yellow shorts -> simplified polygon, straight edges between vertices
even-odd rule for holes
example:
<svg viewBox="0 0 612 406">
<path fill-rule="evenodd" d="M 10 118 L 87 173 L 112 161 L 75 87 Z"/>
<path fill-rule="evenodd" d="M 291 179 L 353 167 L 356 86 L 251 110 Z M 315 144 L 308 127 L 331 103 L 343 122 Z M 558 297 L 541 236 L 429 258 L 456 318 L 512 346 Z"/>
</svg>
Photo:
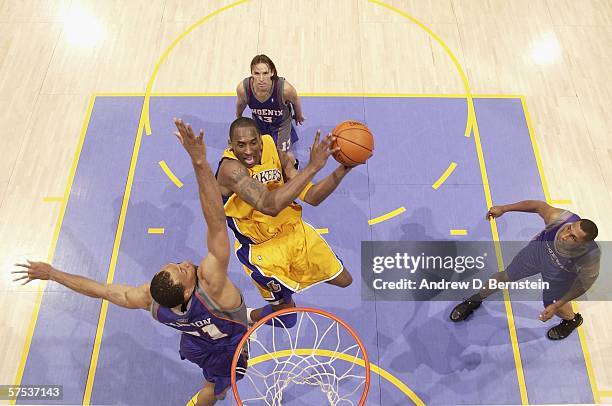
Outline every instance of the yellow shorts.
<svg viewBox="0 0 612 406">
<path fill-rule="evenodd" d="M 243 265 L 246 272 L 254 281 L 264 299 L 275 304 L 283 300 L 288 304 L 292 294 L 302 291 L 319 283 L 331 280 L 338 276 L 344 269 L 342 261 L 338 258 L 322 236 L 310 225 L 302 221 L 283 225 L 280 233 L 272 239 L 260 244 L 241 244 L 236 240 L 236 255 Z"/>
</svg>

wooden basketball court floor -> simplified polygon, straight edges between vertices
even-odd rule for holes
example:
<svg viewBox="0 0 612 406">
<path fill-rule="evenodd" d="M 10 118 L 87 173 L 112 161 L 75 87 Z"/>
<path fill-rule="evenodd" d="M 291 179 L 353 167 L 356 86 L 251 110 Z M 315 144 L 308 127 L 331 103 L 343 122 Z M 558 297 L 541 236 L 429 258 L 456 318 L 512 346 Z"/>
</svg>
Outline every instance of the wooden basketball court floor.
<svg viewBox="0 0 612 406">
<path fill-rule="evenodd" d="M 100 312 L 100 302 L 65 294 L 65 303 L 69 309 L 91 307 L 93 314 L 80 313 L 76 325 L 63 340 L 45 343 L 55 319 L 45 319 L 45 314 L 75 319 L 58 300 L 50 300 L 58 286 L 50 285 L 39 309 L 42 283 L 19 288 L 10 282 L 11 264 L 26 258 L 53 259 L 76 268 L 91 262 L 60 253 L 62 237 L 85 251 L 111 258 L 87 243 L 90 234 L 115 234 L 125 189 L 108 194 L 108 206 L 100 212 L 85 204 L 96 229 L 67 234 L 67 205 L 84 200 L 110 164 L 133 152 L 134 139 L 151 128 L 154 136 L 169 129 L 168 117 L 183 112 L 200 121 L 211 133 L 215 154 L 222 148 L 225 127 L 231 120 L 232 92 L 238 80 L 247 75 L 251 56 L 264 52 L 274 59 L 280 72 L 304 95 L 306 126 L 300 129 L 302 155 L 316 127 L 330 128 L 337 121 L 359 114 L 377 130 L 377 155 L 367 169 L 381 174 L 395 172 L 392 180 L 373 183 L 379 191 L 364 190 L 374 204 L 366 210 L 351 210 L 364 217 L 340 220 L 343 207 L 373 175 L 356 172 L 328 206 L 306 211 L 306 218 L 329 231 L 329 242 L 349 258 L 352 273 L 359 276 L 358 242 L 343 237 L 355 230 L 345 225 L 405 207 L 406 211 L 377 225 L 361 227 L 356 234 L 378 239 L 416 239 L 419 229 L 430 236 L 453 227 L 468 229 L 467 239 L 493 233 L 480 219 L 487 204 L 538 197 L 597 221 L 602 242 L 609 238 L 612 143 L 605 106 L 612 100 L 612 87 L 606 69 L 612 57 L 612 5 L 602 2 L 339 2 L 144 2 L 57 2 L 0 2 L 0 55 L 2 146 L 0 241 L 3 275 L 0 296 L 3 309 L 0 384 L 11 384 L 33 377 L 66 376 L 65 387 L 81 387 L 81 394 L 69 394 L 70 404 L 96 400 L 96 384 L 100 403 L 150 404 L 150 394 L 139 398 L 138 393 L 163 373 L 146 374 L 146 368 L 161 369 L 166 361 L 186 374 L 184 386 L 197 387 L 199 371 L 174 359 L 177 336 L 156 328 L 141 314 L 108 308 L 109 332 L 116 312 L 116 332 L 107 357 L 92 345 Z M 388 340 L 388 364 L 380 365 L 399 377 L 422 402 L 436 404 L 609 402 L 612 388 L 609 371 L 612 356 L 607 302 L 586 302 L 579 305 L 586 321 L 580 333 L 557 349 L 541 338 L 543 327 L 534 321 L 536 311 L 518 303 L 514 320 L 520 345 L 492 341 L 488 347 L 474 337 L 478 332 L 509 335 L 503 308 L 494 319 L 487 313 L 452 334 L 458 345 L 446 345 L 439 360 L 431 340 L 445 341 L 448 304 L 404 304 L 407 319 L 417 319 L 401 342 Z M 172 210 L 173 197 L 142 192 L 136 201 L 146 209 L 162 210 L 158 218 L 178 225 L 191 224 L 197 211 Z M 304 294 L 304 305 L 332 295 L 346 299 L 350 306 L 327 306 L 341 315 L 362 304 L 358 286 L 340 293 L 324 288 Z M 148 326 L 146 341 L 164 357 L 151 350 L 136 358 L 137 375 L 121 371 L 121 388 L 109 377 L 128 366 L 116 361 L 138 346 L 138 336 Z M 434 195 L 430 183 L 424 191 L 405 179 L 414 174 L 433 183 L 456 153 L 459 170 Z M 406 404 L 409 400 L 385 381 L 377 377 L 370 404 Z M 481 348 L 505 348 L 509 356 L 496 364 L 480 353 L 461 353 L 475 341 Z M 479 201 L 463 217 L 449 213 L 462 212 L 457 198 L 471 184 Z M 523 217 L 512 217 L 499 225 L 511 235 L 536 227 Z M 161 151 L 180 168 L 180 153 L 169 142 L 149 151 L 152 156 Z M 35 360 L 43 352 L 42 361 L 80 353 L 58 371 Z M 86 397 L 87 369 L 98 350 L 98 377 Z M 113 266 L 100 267 L 82 272 L 103 281 Z M 461 162 L 471 162 L 478 178 L 461 177 Z M 148 276 L 146 264 L 132 264 L 143 272 L 126 278 L 135 284 Z M 480 142 L 491 183 L 482 180 L 482 162 L 476 153 Z M 117 137 L 121 126 L 132 128 L 130 146 Z M 249 284 L 234 266 L 232 275 L 246 291 Z M 159 239 L 152 244 L 172 255 L 171 244 Z M 396 142 L 406 160 L 389 158 Z M 529 162 L 532 170 L 521 176 L 519 162 Z M 137 215 L 140 229 L 156 225 Z M 387 328 L 374 335 L 385 337 L 400 333 Z M 103 120 L 94 137 L 89 133 L 95 120 Z M 198 250 L 197 234 L 185 246 Z M 463 191 L 448 195 L 442 190 L 460 186 Z M 93 150 L 82 156 L 80 139 Z M 183 161 L 179 177 L 188 178 L 189 172 Z M 144 237 L 128 233 L 124 243 Z M 151 95 L 148 123 L 144 102 Z M 527 345 L 521 346 L 521 334 L 530 335 Z M 84 162 L 92 163 L 92 172 L 87 176 Z M 465 138 L 466 123 L 475 130 Z M 117 178 L 126 183 L 127 169 Z M 498 324 L 500 334 L 487 331 Z M 507 142 L 487 147 L 499 138 Z M 515 114 L 498 112 L 513 107 Z M 179 393 L 172 400 L 190 398 Z M 183 375 L 174 372 L 172 383 Z M 500 376 L 491 373 L 497 366 Z"/>
</svg>

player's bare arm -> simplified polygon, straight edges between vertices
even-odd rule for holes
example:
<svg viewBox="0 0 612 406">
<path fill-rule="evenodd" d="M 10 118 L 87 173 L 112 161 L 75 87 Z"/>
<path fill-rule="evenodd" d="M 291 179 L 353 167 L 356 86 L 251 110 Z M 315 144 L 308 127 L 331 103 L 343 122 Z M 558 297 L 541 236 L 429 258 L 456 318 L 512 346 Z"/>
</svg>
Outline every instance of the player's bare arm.
<svg viewBox="0 0 612 406">
<path fill-rule="evenodd" d="M 206 149 L 203 129 L 196 135 L 190 125 L 185 123 L 180 119 L 175 119 L 175 124 L 178 130 L 175 134 L 190 157 L 198 185 L 201 207 L 207 226 L 207 241 L 208 253 L 202 261 L 198 270 L 198 278 L 206 287 L 207 293 L 217 300 L 220 306 L 232 308 L 240 305 L 240 293 L 227 276 L 230 252 L 229 238 L 227 233 L 226 220 L 220 190 L 211 168 L 206 159 Z"/>
<path fill-rule="evenodd" d="M 305 195 L 303 201 L 311 205 L 317 206 L 327 198 L 337 187 L 345 176 L 349 173 L 352 168 L 340 164 L 333 172 L 323 179 L 312 186 Z M 292 152 L 289 151 L 285 152 L 279 152 L 283 168 L 285 179 L 291 179 L 296 176 L 299 172 L 295 167 L 295 158 Z"/>
<path fill-rule="evenodd" d="M 293 107 L 294 111 L 294 119 L 297 125 L 302 125 L 306 118 L 303 115 L 303 113 L 300 99 L 296 89 L 292 86 L 289 82 L 285 81 L 283 92 L 283 98 L 291 103 Z"/>
<path fill-rule="evenodd" d="M 16 281 L 25 280 L 22 284 L 26 284 L 33 280 L 51 280 L 61 284 L 78 293 L 94 298 L 104 299 L 118 306 L 130 309 L 141 309 L 148 310 L 152 302 L 152 298 L 149 289 L 149 284 L 144 284 L 138 287 L 115 284 L 104 284 L 94 280 L 85 277 L 64 272 L 57 269 L 47 263 L 41 262 L 33 262 L 28 260 L 27 263 L 15 265 L 25 269 L 11 272 L 19 276 L 13 280 Z"/>
<path fill-rule="evenodd" d="M 576 279 L 568 291 L 560 298 L 553 303 L 547 306 L 542 312 L 538 318 L 543 322 L 547 321 L 557 314 L 562 307 L 586 293 L 595 282 L 599 275 L 599 261 L 597 263 L 582 269 L 581 268 Z"/>
<path fill-rule="evenodd" d="M 546 224 L 548 224 L 558 217 L 563 210 L 549 205 L 545 202 L 537 200 L 526 200 L 511 204 L 491 207 L 486 215 L 486 219 L 498 218 L 507 212 L 514 211 L 536 213 L 540 215 Z"/>
<path fill-rule="evenodd" d="M 244 111 L 247 106 L 247 99 L 245 91 L 242 82 L 239 82 L 237 86 L 236 93 L 237 93 L 236 104 L 236 116 L 237 118 L 241 117 Z"/>
<path fill-rule="evenodd" d="M 274 216 L 296 199 L 317 172 L 324 167 L 333 150 L 331 146 L 331 135 L 326 136 L 324 140 L 320 141 L 320 131 L 318 131 L 311 149 L 309 162 L 303 171 L 299 172 L 289 181 L 277 189 L 269 190 L 262 184 L 251 177 L 247 168 L 237 160 L 224 160 L 219 171 L 219 181 L 221 186 L 236 194 L 246 202 L 262 213 Z"/>
<path fill-rule="evenodd" d="M 561 306 L 578 298 L 588 291 L 596 281 L 599 275 L 600 263 L 599 260 L 587 266 L 579 267 L 578 274 L 574 282 L 568 291 L 556 302 Z"/>
</svg>

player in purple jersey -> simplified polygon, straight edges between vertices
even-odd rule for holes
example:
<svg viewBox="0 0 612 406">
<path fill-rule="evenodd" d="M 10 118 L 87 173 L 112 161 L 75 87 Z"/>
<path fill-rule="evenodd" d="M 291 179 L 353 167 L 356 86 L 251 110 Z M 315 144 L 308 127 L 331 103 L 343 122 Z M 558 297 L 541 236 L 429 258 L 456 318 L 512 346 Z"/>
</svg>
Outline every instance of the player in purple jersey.
<svg viewBox="0 0 612 406">
<path fill-rule="evenodd" d="M 267 134 L 271 135 L 280 151 L 288 151 L 299 138 L 291 121 L 293 115 L 296 125 L 302 125 L 305 119 L 303 115 L 300 99 L 295 88 L 283 78 L 278 76 L 275 66 L 271 59 L 265 55 L 256 55 L 251 62 L 251 75 L 240 82 L 237 87 L 237 93 L 236 114 L 237 118 L 241 117 L 247 105 L 252 111 L 252 115 L 262 135 Z"/>
<path fill-rule="evenodd" d="M 568 211 L 553 207 L 542 201 L 529 200 L 502 206 L 493 206 L 487 213 L 487 219 L 497 218 L 510 211 L 538 213 L 545 222 L 545 228 L 528 243 L 513 259 L 505 271 L 494 274 L 492 278 L 498 282 L 512 282 L 541 273 L 543 282 L 548 282 L 549 289 L 543 289 L 543 299 L 544 309 L 538 318 L 544 322 L 556 315 L 562 319 L 561 323 L 548 330 L 547 337 L 552 340 L 560 340 L 565 338 L 576 328 L 582 324 L 584 318 L 578 313 L 574 313 L 570 302 L 588 291 L 599 275 L 600 255 L 599 246 L 594 241 L 598 233 L 597 226 L 591 220 L 583 219 Z M 499 290 L 490 288 L 486 283 L 485 287 L 465 301 L 455 306 L 450 315 L 451 321 L 458 322 L 467 319 L 481 304 L 484 299 Z"/>
<path fill-rule="evenodd" d="M 241 293 L 227 276 L 230 253 L 229 239 L 226 227 L 226 220 L 219 188 L 212 171 L 206 160 L 206 151 L 202 129 L 197 137 L 190 126 L 175 118 L 178 131 L 176 135 L 191 158 L 199 188 L 199 195 L 203 214 L 207 224 L 207 254 L 198 266 L 188 261 L 167 264 L 155 274 L 151 282 L 137 287 L 114 284 L 104 284 L 84 277 L 63 272 L 43 262 L 30 262 L 16 265 L 27 269 L 12 272 L 21 275 L 15 281 L 25 279 L 24 284 L 36 279 L 52 280 L 84 295 L 107 300 L 116 305 L 124 308 L 150 310 L 155 319 L 182 332 L 180 343 L 180 356 L 200 366 L 204 374 L 205 382 L 198 395 L 197 405 L 214 405 L 217 399 L 223 399 L 231 384 L 231 365 L 236 346 L 247 330 L 246 308 Z M 246 369 L 246 355 L 243 355 L 239 365 Z"/>
</svg>

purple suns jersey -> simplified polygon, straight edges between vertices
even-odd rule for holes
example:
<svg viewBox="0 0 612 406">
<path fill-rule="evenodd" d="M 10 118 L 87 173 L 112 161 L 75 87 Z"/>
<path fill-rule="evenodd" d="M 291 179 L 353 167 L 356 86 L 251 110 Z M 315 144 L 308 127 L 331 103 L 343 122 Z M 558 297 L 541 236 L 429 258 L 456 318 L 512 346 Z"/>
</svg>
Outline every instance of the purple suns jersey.
<svg viewBox="0 0 612 406">
<path fill-rule="evenodd" d="M 278 77 L 273 80 L 272 90 L 270 95 L 265 101 L 261 102 L 255 97 L 252 86 L 252 77 L 247 77 L 242 81 L 247 99 L 247 103 L 252 112 L 252 116 L 256 121 L 262 135 L 267 134 L 271 135 L 275 139 L 280 128 L 287 124 L 291 125 L 292 114 L 291 103 L 283 101 L 284 78 Z"/>
<path fill-rule="evenodd" d="M 556 241 L 558 232 L 566 225 L 580 220 L 580 216 L 565 210 L 558 218 L 546 226 L 546 228 L 533 238 L 533 241 L 539 241 L 543 243 L 538 245 L 540 246 L 546 259 L 545 264 L 553 270 L 560 270 L 573 273 L 577 273 L 581 267 L 598 260 L 600 254 L 598 244 L 592 241 L 573 252 L 559 252 L 560 244 Z"/>
<path fill-rule="evenodd" d="M 246 306 L 242 298 L 241 305 L 235 309 L 229 310 L 220 310 L 218 305 L 207 295 L 198 284 L 184 313 L 179 313 L 172 309 L 164 307 L 153 301 L 150 311 L 153 317 L 160 322 L 184 333 L 201 339 L 202 345 L 211 351 L 222 351 L 229 347 L 236 346 L 247 330 Z"/>
</svg>

